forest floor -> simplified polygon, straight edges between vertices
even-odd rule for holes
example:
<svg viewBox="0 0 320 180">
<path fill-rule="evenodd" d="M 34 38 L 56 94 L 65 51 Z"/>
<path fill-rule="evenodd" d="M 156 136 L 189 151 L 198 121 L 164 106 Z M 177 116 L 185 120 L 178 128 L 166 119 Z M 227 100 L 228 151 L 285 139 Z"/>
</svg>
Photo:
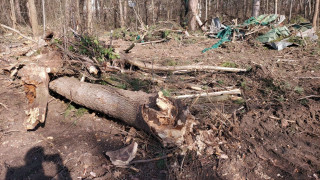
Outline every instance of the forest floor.
<svg viewBox="0 0 320 180">
<path fill-rule="evenodd" d="M 194 64 L 212 65 L 245 68 L 251 71 L 244 73 L 198 72 L 179 74 L 168 73 L 160 75 L 165 78 L 162 84 L 137 82 L 132 89 L 141 89 L 150 93 L 165 91 L 171 96 L 191 93 L 186 84 L 198 85 L 205 92 L 211 89 L 226 89 L 231 86 L 241 88 L 243 100 L 239 101 L 211 99 L 207 97 L 184 100 L 200 124 L 195 128 L 212 129 L 216 137 L 215 146 L 227 156 L 221 156 L 218 152 L 212 155 L 203 155 L 199 157 L 193 151 L 184 156 L 176 155 L 161 160 L 135 164 L 135 169 L 118 168 L 112 165 L 105 152 L 118 149 L 134 139 L 139 145 L 136 159 L 149 159 L 166 155 L 175 152 L 175 148 L 165 148 L 157 141 L 145 134 L 102 114 L 78 106 L 51 92 L 46 121 L 44 125 L 33 131 L 26 131 L 22 123 L 26 117 L 27 99 L 19 79 L 12 79 L 8 74 L 0 73 L 0 179 L 319 179 L 320 174 L 320 45 L 309 45 L 305 47 L 290 47 L 280 51 L 272 50 L 256 43 L 244 42 L 227 43 L 220 48 L 203 53 L 201 51 L 218 41 L 200 36 L 182 40 L 172 40 L 158 44 L 136 45 L 128 55 L 142 61 L 170 66 Z M 121 40 L 113 40 L 120 52 L 129 47 L 132 42 Z M 0 68 L 11 63 L 0 58 Z M 122 58 L 127 55 L 121 53 Z"/>
</svg>

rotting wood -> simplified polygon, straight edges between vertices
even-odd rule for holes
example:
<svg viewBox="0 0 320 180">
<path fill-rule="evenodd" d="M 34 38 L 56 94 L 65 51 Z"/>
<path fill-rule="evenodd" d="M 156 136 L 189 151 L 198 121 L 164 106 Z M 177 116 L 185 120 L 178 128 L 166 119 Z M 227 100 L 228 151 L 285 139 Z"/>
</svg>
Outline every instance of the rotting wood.
<svg viewBox="0 0 320 180">
<path fill-rule="evenodd" d="M 195 94 L 189 95 L 185 95 L 175 96 L 176 99 L 184 99 L 188 98 L 203 97 L 215 96 L 232 95 L 241 95 L 241 90 L 239 89 L 232 89 L 234 90 L 224 91 L 215 92 L 205 93 Z"/>
<path fill-rule="evenodd" d="M 157 71 L 177 71 L 181 70 L 196 71 L 215 71 L 234 72 L 247 72 L 247 70 L 245 69 L 236 68 L 222 67 L 218 66 L 200 65 L 195 65 L 177 66 L 160 66 L 136 60 L 125 58 L 126 63 L 136 66 L 142 69 L 152 70 Z"/>
<path fill-rule="evenodd" d="M 44 67 L 39 66 L 35 64 L 29 64 L 23 67 L 19 72 L 19 75 L 24 84 L 26 95 L 29 102 L 29 106 L 26 112 L 28 118 L 24 121 L 24 125 L 27 130 L 31 130 L 35 128 L 39 123 L 44 123 L 46 118 L 47 106 L 48 101 L 49 97 L 48 85 L 49 81 L 49 77 L 46 71 L 47 69 Z"/>
<path fill-rule="evenodd" d="M 77 79 L 68 77 L 62 77 L 50 82 L 50 89 L 72 101 L 78 104 L 86 107 L 106 114 L 117 119 L 121 120 L 129 125 L 136 127 L 149 133 L 153 133 L 160 137 L 165 146 L 169 146 L 176 145 L 180 147 L 184 145 L 185 138 L 192 130 L 195 120 L 189 111 L 187 107 L 182 104 L 179 100 L 171 99 L 164 97 L 160 91 L 158 95 L 154 94 L 149 94 L 142 92 L 134 92 L 96 84 L 92 84 L 84 82 L 80 82 Z"/>
</svg>

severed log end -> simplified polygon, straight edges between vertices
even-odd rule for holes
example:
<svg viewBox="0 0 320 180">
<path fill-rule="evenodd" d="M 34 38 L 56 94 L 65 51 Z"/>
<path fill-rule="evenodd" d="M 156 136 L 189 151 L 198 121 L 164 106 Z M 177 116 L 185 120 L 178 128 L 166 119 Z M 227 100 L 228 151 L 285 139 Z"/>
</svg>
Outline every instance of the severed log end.
<svg viewBox="0 0 320 180">
<path fill-rule="evenodd" d="M 24 122 L 24 126 L 25 126 L 27 130 L 31 130 L 35 128 L 39 123 L 44 123 L 45 121 L 47 108 L 47 104 L 49 96 L 48 83 L 49 85 L 49 77 L 46 71 L 45 67 L 38 66 L 34 64 L 29 64 L 21 69 L 19 72 L 19 75 L 22 79 L 26 94 L 29 104 L 28 109 L 26 113 L 28 117 Z"/>
<path fill-rule="evenodd" d="M 158 96 L 156 101 L 157 109 L 149 107 L 148 105 L 144 105 L 142 109 L 142 115 L 144 120 L 150 127 L 161 139 L 165 147 L 166 146 L 177 146 L 181 148 L 185 147 L 185 145 L 189 144 L 194 142 L 186 142 L 188 138 L 186 137 L 193 131 L 193 127 L 196 123 L 194 116 L 190 113 L 187 107 L 183 105 L 179 100 L 170 99 L 164 96 L 162 92 L 158 92 Z"/>
</svg>

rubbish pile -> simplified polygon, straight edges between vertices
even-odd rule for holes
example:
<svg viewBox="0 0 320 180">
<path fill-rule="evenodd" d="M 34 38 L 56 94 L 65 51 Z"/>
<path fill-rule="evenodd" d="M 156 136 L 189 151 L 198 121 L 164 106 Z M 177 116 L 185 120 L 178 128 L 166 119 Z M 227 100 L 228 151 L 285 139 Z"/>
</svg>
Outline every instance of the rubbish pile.
<svg viewBox="0 0 320 180">
<path fill-rule="evenodd" d="M 276 14 L 265 14 L 257 17 L 251 17 L 241 24 L 227 25 L 221 24 L 219 18 L 213 18 L 210 28 L 210 32 L 207 33 L 209 37 L 217 38 L 221 39 L 217 43 L 210 47 L 206 48 L 202 51 L 203 53 L 209 50 L 218 48 L 222 43 L 229 41 L 242 40 L 247 38 L 255 34 L 261 34 L 261 30 L 270 30 L 265 33 L 255 38 L 258 41 L 269 46 L 274 49 L 279 51 L 289 46 L 295 45 L 298 46 L 302 44 L 306 44 L 306 37 L 311 41 L 316 41 L 318 37 L 315 30 L 312 27 L 311 23 L 300 23 L 288 25 L 284 25 L 285 16 Z"/>
</svg>

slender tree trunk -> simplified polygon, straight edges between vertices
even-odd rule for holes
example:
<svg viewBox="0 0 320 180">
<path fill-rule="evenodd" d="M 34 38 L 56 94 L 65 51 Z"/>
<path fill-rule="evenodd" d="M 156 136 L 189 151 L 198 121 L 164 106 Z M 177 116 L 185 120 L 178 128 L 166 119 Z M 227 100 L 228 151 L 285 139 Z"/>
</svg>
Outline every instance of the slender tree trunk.
<svg viewBox="0 0 320 180">
<path fill-rule="evenodd" d="M 314 12 L 313 21 L 313 27 L 316 31 L 317 27 L 317 21 L 319 14 L 319 6 L 320 0 L 316 0 L 315 8 Z"/>
<path fill-rule="evenodd" d="M 289 17 L 289 21 L 291 21 L 292 15 L 293 1 L 294 0 L 290 0 L 290 8 Z"/>
<path fill-rule="evenodd" d="M 260 6 L 260 0 L 253 0 L 253 3 L 252 16 L 256 17 L 259 16 Z"/>
<path fill-rule="evenodd" d="M 92 34 L 93 27 L 92 20 L 92 2 L 91 0 L 87 0 L 86 2 L 87 8 L 87 32 L 90 34 Z"/>
<path fill-rule="evenodd" d="M 127 22 L 127 11 L 128 1 L 126 0 L 124 2 L 123 13 L 123 17 L 125 25 Z"/>
<path fill-rule="evenodd" d="M 278 10 L 277 12 L 278 6 L 278 0 L 275 0 L 274 8 L 275 14 L 278 14 Z"/>
<path fill-rule="evenodd" d="M 208 0 L 206 0 L 205 3 L 206 3 L 205 6 L 206 6 L 205 9 L 205 20 L 209 19 L 208 18 Z"/>
<path fill-rule="evenodd" d="M 123 13 L 122 0 L 118 0 L 119 9 L 119 13 L 120 25 L 121 28 L 124 27 L 124 22 Z"/>
<path fill-rule="evenodd" d="M 188 25 L 190 30 L 192 31 L 196 30 L 197 24 L 196 17 L 198 13 L 198 0 L 189 0 L 188 4 L 189 10 L 189 20 Z"/>
<path fill-rule="evenodd" d="M 45 0 L 42 0 L 42 4 L 43 18 L 43 39 L 45 37 L 46 33 L 46 17 L 45 4 Z"/>
<path fill-rule="evenodd" d="M 152 21 L 154 25 L 155 23 L 155 13 L 154 8 L 155 10 L 154 0 L 151 1 L 152 5 L 151 3 L 152 9 Z"/>
<path fill-rule="evenodd" d="M 75 27 L 74 27 L 76 31 L 79 31 L 80 29 L 81 24 L 82 20 L 81 22 L 80 7 L 80 2 L 79 0 L 75 0 L 75 22 L 76 20 L 75 25 Z"/>
<path fill-rule="evenodd" d="M 33 36 L 36 37 L 39 35 L 39 28 L 37 16 L 37 13 L 35 5 L 34 0 L 28 0 L 27 7 L 28 7 L 29 17 L 33 33 Z"/>
<path fill-rule="evenodd" d="M 14 1 L 12 0 L 10 0 L 11 14 L 12 26 L 15 30 L 16 28 L 17 21 L 15 11 Z"/>
<path fill-rule="evenodd" d="M 20 1 L 19 0 L 15 0 L 15 10 L 17 18 L 17 22 L 19 23 L 20 22 L 25 22 L 24 19 L 21 14 Z"/>
<path fill-rule="evenodd" d="M 269 0 L 266 0 L 266 12 L 268 15 L 269 11 Z"/>
<path fill-rule="evenodd" d="M 65 17 L 65 24 L 66 28 L 68 28 L 70 24 L 70 9 L 71 11 L 70 6 L 70 0 L 65 0 L 65 10 L 64 8 L 65 12 L 64 15 L 65 13 L 64 19 Z"/>
</svg>

